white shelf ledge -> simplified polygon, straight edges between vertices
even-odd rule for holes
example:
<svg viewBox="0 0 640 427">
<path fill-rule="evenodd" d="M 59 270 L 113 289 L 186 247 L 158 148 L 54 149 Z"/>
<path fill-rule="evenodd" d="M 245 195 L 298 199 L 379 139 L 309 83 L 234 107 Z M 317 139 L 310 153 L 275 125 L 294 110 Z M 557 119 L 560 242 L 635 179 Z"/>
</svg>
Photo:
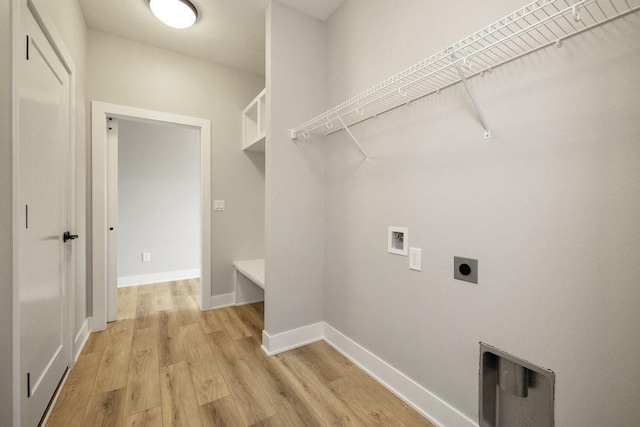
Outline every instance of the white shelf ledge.
<svg viewBox="0 0 640 427">
<path fill-rule="evenodd" d="M 260 152 L 265 152 L 265 132 L 266 96 L 266 89 L 263 89 L 249 104 L 243 111 L 242 117 L 243 127 L 243 150 L 247 151 Z"/>
<path fill-rule="evenodd" d="M 328 135 L 344 129 L 357 141 L 349 131 L 349 127 L 463 81 L 483 125 L 485 137 L 490 137 L 490 132 L 476 101 L 466 85 L 465 79 L 490 71 L 495 67 L 552 44 L 559 46 L 564 39 L 627 14 L 637 11 L 640 7 L 640 0 L 537 0 L 461 40 L 394 76 L 290 130 L 292 140 L 301 137 L 308 138 L 313 134 Z"/>
<path fill-rule="evenodd" d="M 262 134 L 256 137 L 252 140 L 247 142 L 246 146 L 242 149 L 245 151 L 259 152 L 264 153 L 265 151 L 265 143 L 266 133 L 263 132 Z"/>
<path fill-rule="evenodd" d="M 263 289 L 265 288 L 265 259 L 256 259 L 254 260 L 233 261 L 233 265 L 237 271 L 246 277 L 257 285 Z"/>
</svg>

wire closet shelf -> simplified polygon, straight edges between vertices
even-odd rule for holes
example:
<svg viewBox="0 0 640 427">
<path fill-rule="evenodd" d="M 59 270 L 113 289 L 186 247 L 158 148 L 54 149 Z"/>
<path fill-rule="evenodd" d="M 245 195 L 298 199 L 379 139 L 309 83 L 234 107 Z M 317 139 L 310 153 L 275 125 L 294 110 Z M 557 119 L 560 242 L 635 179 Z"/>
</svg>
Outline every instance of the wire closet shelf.
<svg viewBox="0 0 640 427">
<path fill-rule="evenodd" d="M 343 128 L 363 151 L 348 127 L 439 91 L 460 82 L 464 84 L 485 128 L 485 137 L 490 137 L 490 130 L 467 85 L 466 79 L 490 71 L 495 67 L 547 46 L 554 44 L 559 47 L 562 40 L 599 25 L 636 11 L 640 8 L 640 0 L 537 0 L 511 13 L 505 17 L 478 31 L 394 76 L 290 130 L 292 140 L 300 137 L 309 138 L 311 134 L 329 135 Z"/>
</svg>

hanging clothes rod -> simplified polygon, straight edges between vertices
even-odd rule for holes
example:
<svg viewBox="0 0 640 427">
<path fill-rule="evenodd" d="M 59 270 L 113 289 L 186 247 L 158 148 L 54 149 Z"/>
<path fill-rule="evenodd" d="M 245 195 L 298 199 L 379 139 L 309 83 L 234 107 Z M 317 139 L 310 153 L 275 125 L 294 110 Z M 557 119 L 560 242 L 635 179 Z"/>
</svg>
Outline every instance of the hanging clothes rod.
<svg viewBox="0 0 640 427">
<path fill-rule="evenodd" d="M 562 40 L 636 11 L 640 8 L 640 0 L 537 0 L 519 9 L 394 76 L 290 130 L 292 140 L 300 137 L 309 138 L 311 134 L 329 135 L 428 96 L 477 75 L 482 75 L 496 67 L 553 44 L 559 47 Z M 485 137 L 491 136 L 474 94 L 468 92 L 485 128 Z"/>
</svg>

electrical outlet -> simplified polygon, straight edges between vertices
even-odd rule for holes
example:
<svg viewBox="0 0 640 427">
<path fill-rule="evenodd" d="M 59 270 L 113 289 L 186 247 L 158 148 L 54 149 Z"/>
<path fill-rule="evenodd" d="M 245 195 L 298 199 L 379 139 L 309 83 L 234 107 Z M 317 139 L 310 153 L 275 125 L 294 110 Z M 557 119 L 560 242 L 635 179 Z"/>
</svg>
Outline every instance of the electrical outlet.
<svg viewBox="0 0 640 427">
<path fill-rule="evenodd" d="M 418 271 L 422 271 L 421 268 L 421 262 L 422 252 L 420 248 L 410 248 L 409 251 L 409 268 L 412 270 Z"/>
<path fill-rule="evenodd" d="M 142 261 L 145 262 L 150 262 L 151 260 L 151 254 L 149 253 L 143 253 L 142 256 Z"/>
<path fill-rule="evenodd" d="M 214 200 L 214 211 L 224 211 L 225 209 L 225 201 L 223 200 Z"/>
<path fill-rule="evenodd" d="M 478 283 L 478 260 L 474 259 L 460 257 L 454 256 L 454 279 L 459 280 L 470 282 L 476 284 Z"/>
</svg>

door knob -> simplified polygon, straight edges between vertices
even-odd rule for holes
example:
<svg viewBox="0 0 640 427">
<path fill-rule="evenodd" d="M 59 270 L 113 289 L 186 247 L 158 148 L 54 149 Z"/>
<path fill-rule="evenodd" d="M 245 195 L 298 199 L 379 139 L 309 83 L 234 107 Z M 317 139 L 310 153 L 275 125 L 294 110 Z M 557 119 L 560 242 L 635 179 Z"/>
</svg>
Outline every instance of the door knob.
<svg viewBox="0 0 640 427">
<path fill-rule="evenodd" d="M 63 241 L 66 242 L 69 240 L 73 240 L 78 238 L 78 235 L 72 235 L 69 231 L 65 231 L 63 235 Z"/>
</svg>

